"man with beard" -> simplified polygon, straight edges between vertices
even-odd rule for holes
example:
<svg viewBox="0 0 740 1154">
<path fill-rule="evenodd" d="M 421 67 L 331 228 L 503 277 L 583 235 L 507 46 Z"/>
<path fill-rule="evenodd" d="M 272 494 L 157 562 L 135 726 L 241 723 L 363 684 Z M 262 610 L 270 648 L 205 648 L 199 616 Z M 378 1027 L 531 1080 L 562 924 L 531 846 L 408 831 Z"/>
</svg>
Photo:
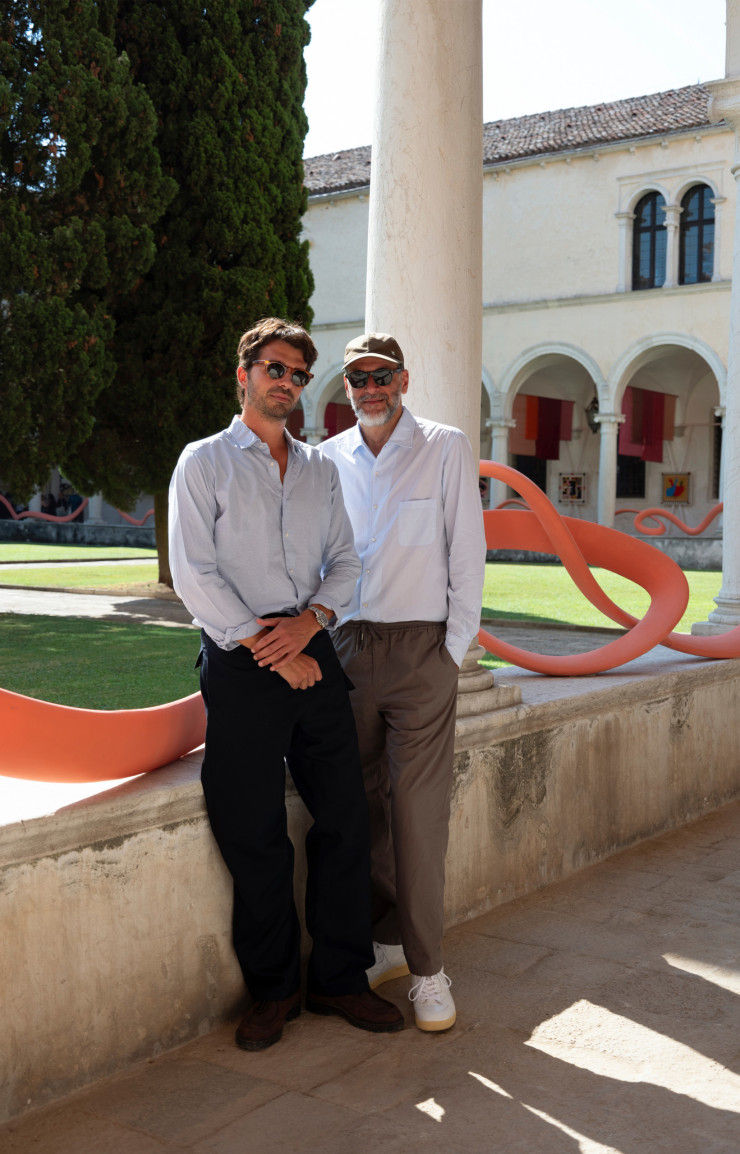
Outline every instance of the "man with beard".
<svg viewBox="0 0 740 1154">
<path fill-rule="evenodd" d="M 253 1003 L 237 1030 L 236 1042 L 246 1050 L 261 1050 L 280 1040 L 285 1022 L 301 1013 L 299 925 L 293 898 L 293 847 L 288 837 L 285 801 L 285 761 L 314 822 L 307 836 L 306 924 L 314 942 L 308 964 L 306 1007 L 317 1014 L 339 1014 L 356 1026 L 377 1032 L 401 1029 L 404 1021 L 397 1008 L 370 991 L 365 971 L 372 962 L 368 817 L 346 680 L 325 628 L 350 600 L 359 569 L 335 467 L 286 433 L 285 422 L 311 379 L 316 350 L 306 330 L 271 317 L 243 334 L 239 344 L 238 395 L 242 411 L 224 431 L 185 447 L 173 476 L 170 493 L 170 558 L 175 588 L 203 631 L 199 662 L 207 725 L 202 781 L 210 823 L 234 882 L 233 942 Z"/>
<path fill-rule="evenodd" d="M 336 462 L 362 568 L 353 598 L 333 635 L 336 650 L 354 689 L 350 696 L 357 726 L 364 777 L 371 813 L 374 963 L 368 973 L 371 988 L 410 971 L 416 1026 L 425 1031 L 442 1031 L 455 1024 L 456 1010 L 442 962 L 444 872 L 449 823 L 458 668 L 479 626 L 485 558 L 485 543 L 477 475 L 469 442 L 460 430 L 415 417 L 402 404 L 410 382 L 398 342 L 389 334 L 369 333 L 348 343 L 344 363 L 345 390 L 358 420 L 357 425 L 321 445 L 321 454 Z"/>
</svg>

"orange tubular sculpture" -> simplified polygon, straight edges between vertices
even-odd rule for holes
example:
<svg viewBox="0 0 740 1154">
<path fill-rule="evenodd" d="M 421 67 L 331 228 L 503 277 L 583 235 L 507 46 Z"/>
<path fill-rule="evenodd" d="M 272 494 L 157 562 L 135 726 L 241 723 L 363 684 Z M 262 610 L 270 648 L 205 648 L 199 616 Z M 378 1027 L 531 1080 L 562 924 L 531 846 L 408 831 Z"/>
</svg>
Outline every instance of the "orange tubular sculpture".
<svg viewBox="0 0 740 1154">
<path fill-rule="evenodd" d="M 565 676 L 594 674 L 628 662 L 660 644 L 687 654 L 708 658 L 740 658 L 740 627 L 713 637 L 697 637 L 671 632 L 684 613 L 688 600 L 688 586 L 683 572 L 670 558 L 651 546 L 613 529 L 569 517 L 561 517 L 546 495 L 530 480 L 508 466 L 482 460 L 479 474 L 504 481 L 528 500 L 530 511 L 484 511 L 486 538 L 489 549 L 520 549 L 557 554 L 585 597 L 613 621 L 629 628 L 629 632 L 600 648 L 576 655 L 552 656 L 537 654 L 512 646 L 481 629 L 479 639 L 484 648 L 503 659 L 535 672 Z M 610 570 L 644 587 L 652 600 L 647 614 L 640 620 L 622 610 L 601 589 L 588 568 L 589 563 Z"/>
<path fill-rule="evenodd" d="M 76 708 L 42 701 L 0 689 L 0 730 L 1 734 L 0 775 L 44 782 L 66 783 L 107 781 L 138 775 L 166 765 L 202 743 L 205 735 L 205 711 L 200 693 L 164 705 L 141 709 L 108 711 Z"/>
<path fill-rule="evenodd" d="M 604 646 L 578 655 L 548 656 L 522 650 L 480 630 L 479 641 L 489 651 L 510 662 L 538 673 L 566 676 L 594 674 L 624 664 L 660 643 L 683 653 L 706 658 L 740 658 L 740 627 L 719 636 L 700 638 L 671 632 L 682 616 L 688 602 L 688 586 L 682 571 L 670 558 L 647 543 L 591 522 L 560 516 L 545 494 L 531 481 L 512 468 L 491 462 L 481 462 L 480 475 L 504 481 L 524 497 L 530 508 L 484 511 L 487 543 L 490 549 L 519 549 L 557 554 L 580 590 L 604 614 L 630 631 Z M 90 782 L 112 780 L 144 773 L 169 763 L 199 745 L 205 737 L 205 714 L 200 694 L 149 709 L 105 711 L 72 708 L 41 701 L 0 689 L 0 775 L 49 782 Z M 646 616 L 640 620 L 620 609 L 601 589 L 588 568 L 589 563 L 615 572 L 643 586 L 652 600 Z"/>
</svg>

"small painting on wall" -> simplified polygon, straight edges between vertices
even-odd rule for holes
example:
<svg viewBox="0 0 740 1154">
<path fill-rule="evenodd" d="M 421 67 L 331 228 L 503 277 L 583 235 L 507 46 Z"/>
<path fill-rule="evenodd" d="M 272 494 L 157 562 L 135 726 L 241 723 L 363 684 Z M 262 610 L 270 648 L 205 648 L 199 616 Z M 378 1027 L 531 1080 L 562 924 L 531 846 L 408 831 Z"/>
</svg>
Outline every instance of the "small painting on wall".
<svg viewBox="0 0 740 1154">
<path fill-rule="evenodd" d="M 578 504 L 582 505 L 586 503 L 586 473 L 560 473 L 559 478 L 559 504 Z"/>
<path fill-rule="evenodd" d="M 662 473 L 662 504 L 690 504 L 690 473 Z"/>
</svg>

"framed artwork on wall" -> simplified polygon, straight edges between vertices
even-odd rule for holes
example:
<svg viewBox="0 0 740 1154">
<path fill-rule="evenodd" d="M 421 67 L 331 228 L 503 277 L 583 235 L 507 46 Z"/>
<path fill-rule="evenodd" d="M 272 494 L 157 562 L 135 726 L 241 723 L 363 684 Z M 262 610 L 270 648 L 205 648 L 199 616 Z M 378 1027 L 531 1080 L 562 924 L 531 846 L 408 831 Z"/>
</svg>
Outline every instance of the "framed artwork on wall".
<svg viewBox="0 0 740 1154">
<path fill-rule="evenodd" d="M 578 504 L 582 505 L 586 503 L 586 473 L 560 473 L 559 478 L 559 490 L 558 501 L 562 504 Z"/>
<path fill-rule="evenodd" d="M 681 504 L 688 505 L 690 501 L 690 473 L 662 473 L 662 503 L 670 505 Z"/>
</svg>

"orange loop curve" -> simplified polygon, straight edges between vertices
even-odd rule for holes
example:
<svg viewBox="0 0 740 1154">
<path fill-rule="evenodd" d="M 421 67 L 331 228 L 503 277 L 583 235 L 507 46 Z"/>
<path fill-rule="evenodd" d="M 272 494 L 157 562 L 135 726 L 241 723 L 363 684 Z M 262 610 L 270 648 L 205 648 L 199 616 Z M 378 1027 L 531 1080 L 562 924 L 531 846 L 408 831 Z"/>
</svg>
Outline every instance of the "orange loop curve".
<svg viewBox="0 0 740 1154">
<path fill-rule="evenodd" d="M 668 556 L 646 543 L 610 528 L 582 520 L 562 517 L 539 487 L 512 467 L 488 461 L 481 461 L 480 475 L 502 480 L 526 499 L 532 511 L 483 511 L 488 549 L 520 549 L 557 554 L 575 583 L 588 600 L 618 624 L 628 627 L 629 632 L 604 646 L 586 653 L 560 656 L 538 654 L 515 647 L 481 630 L 478 637 L 484 648 L 502 658 L 532 671 L 554 675 L 589 675 L 624 664 L 660 644 L 691 655 L 716 658 L 740 657 L 740 627 L 718 636 L 700 638 L 672 632 L 687 607 L 689 592 L 684 573 Z M 620 608 L 602 590 L 588 567 L 589 563 L 609 570 L 637 583 L 648 592 L 652 603 L 641 621 Z"/>
<path fill-rule="evenodd" d="M 18 514 L 8 500 L 0 493 L 0 501 L 5 508 L 9 511 L 12 520 L 34 519 L 57 523 L 66 523 L 78 518 L 89 502 L 89 498 L 84 498 L 81 503 L 72 513 L 62 516 L 27 510 Z"/>
<path fill-rule="evenodd" d="M 2 745 L 0 755 L 0 774 L 8 777 L 59 783 L 107 781 L 138 775 L 166 765 L 202 743 L 205 735 L 205 711 L 200 693 L 162 705 L 143 709 L 107 711 L 76 708 L 43 701 L 0 689 L 0 715 L 2 730 Z"/>
</svg>

